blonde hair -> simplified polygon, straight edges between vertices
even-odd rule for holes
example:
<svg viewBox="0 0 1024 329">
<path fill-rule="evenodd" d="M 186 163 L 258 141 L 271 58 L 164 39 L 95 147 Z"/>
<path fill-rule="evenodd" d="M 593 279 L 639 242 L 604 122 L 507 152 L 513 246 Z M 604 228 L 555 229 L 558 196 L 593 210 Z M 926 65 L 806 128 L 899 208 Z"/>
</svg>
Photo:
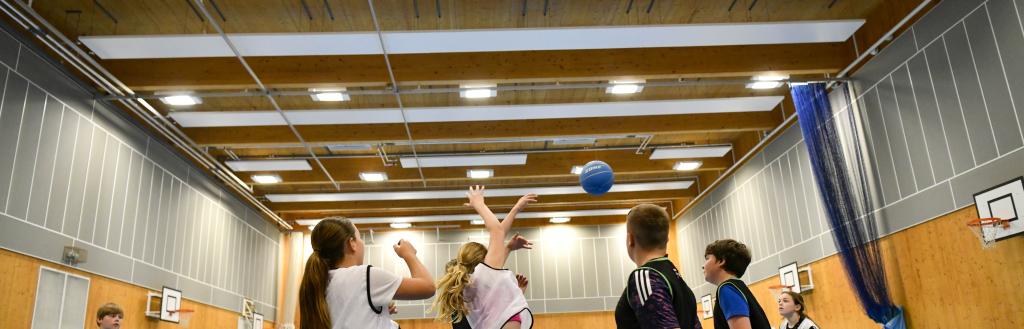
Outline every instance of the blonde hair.
<svg viewBox="0 0 1024 329">
<path fill-rule="evenodd" d="M 487 251 L 486 247 L 479 243 L 469 242 L 460 248 L 457 258 L 453 260 L 454 264 L 447 269 L 445 274 L 439 281 L 437 285 L 438 290 L 431 310 L 436 312 L 438 321 L 453 323 L 461 321 L 469 312 L 463 292 L 470 283 L 470 277 L 475 267 L 484 261 Z"/>
</svg>

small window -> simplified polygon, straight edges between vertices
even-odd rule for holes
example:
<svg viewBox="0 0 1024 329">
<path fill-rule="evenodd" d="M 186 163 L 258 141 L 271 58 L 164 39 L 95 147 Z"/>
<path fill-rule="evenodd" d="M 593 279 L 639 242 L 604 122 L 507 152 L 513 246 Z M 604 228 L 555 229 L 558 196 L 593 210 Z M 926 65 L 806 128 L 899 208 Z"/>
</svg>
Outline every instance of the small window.
<svg viewBox="0 0 1024 329">
<path fill-rule="evenodd" d="M 88 278 L 45 267 L 40 267 L 40 271 L 32 322 L 32 329 L 50 329 L 54 328 L 67 329 L 81 329 L 86 323 L 86 309 L 90 282 Z"/>
</svg>

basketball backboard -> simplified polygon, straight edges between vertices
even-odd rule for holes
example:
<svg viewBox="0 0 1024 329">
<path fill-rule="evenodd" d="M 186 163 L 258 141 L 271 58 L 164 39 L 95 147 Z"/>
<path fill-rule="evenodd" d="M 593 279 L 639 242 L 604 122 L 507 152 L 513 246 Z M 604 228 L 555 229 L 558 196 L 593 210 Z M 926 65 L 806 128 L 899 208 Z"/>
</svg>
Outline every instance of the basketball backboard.
<svg viewBox="0 0 1024 329">
<path fill-rule="evenodd" d="M 1009 222 L 1009 227 L 996 227 L 995 240 L 1001 240 L 1019 234 L 1024 233 L 1024 220 L 1020 220 L 1024 213 L 1024 177 L 1018 177 L 1011 180 L 992 187 L 974 194 L 974 198 L 976 202 L 976 208 L 979 218 L 998 218 Z"/>
</svg>

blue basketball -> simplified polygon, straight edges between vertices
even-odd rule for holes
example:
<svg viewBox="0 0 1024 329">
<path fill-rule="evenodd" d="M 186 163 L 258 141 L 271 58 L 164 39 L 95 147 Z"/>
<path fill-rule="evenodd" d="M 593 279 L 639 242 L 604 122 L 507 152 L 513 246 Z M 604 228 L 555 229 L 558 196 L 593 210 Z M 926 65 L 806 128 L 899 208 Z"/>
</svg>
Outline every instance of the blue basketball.
<svg viewBox="0 0 1024 329">
<path fill-rule="evenodd" d="M 599 196 L 609 191 L 614 183 L 614 175 L 611 167 L 604 162 L 595 160 L 587 163 L 583 168 L 579 177 L 582 188 L 588 193 L 595 196 Z"/>
</svg>

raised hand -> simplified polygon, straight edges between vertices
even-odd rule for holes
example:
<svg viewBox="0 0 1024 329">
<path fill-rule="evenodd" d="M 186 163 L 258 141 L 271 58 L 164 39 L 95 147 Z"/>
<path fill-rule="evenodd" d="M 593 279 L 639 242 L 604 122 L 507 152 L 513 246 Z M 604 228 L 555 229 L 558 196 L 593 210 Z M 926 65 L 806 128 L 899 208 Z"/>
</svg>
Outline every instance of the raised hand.
<svg viewBox="0 0 1024 329">
<path fill-rule="evenodd" d="M 484 193 L 485 187 L 480 185 L 474 185 L 476 186 L 471 186 L 467 192 L 468 203 L 464 203 L 465 206 L 477 207 L 478 206 L 485 206 L 484 197 Z"/>
<path fill-rule="evenodd" d="M 536 202 L 537 200 L 537 195 L 533 193 L 531 193 L 523 196 L 519 199 L 513 208 L 513 210 L 518 211 L 523 209 L 530 203 Z"/>
<path fill-rule="evenodd" d="M 515 275 L 517 281 L 517 285 L 521 290 L 525 291 L 529 283 L 528 278 L 521 274 L 516 273 L 518 274 Z"/>
<path fill-rule="evenodd" d="M 413 244 L 405 239 L 401 239 L 400 241 L 393 246 L 395 253 L 400 257 L 404 259 L 408 257 L 416 258 L 417 251 Z"/>
<path fill-rule="evenodd" d="M 517 233 L 509 240 L 506 246 L 509 251 L 513 251 L 521 249 L 532 249 L 533 244 L 523 236 Z"/>
</svg>

